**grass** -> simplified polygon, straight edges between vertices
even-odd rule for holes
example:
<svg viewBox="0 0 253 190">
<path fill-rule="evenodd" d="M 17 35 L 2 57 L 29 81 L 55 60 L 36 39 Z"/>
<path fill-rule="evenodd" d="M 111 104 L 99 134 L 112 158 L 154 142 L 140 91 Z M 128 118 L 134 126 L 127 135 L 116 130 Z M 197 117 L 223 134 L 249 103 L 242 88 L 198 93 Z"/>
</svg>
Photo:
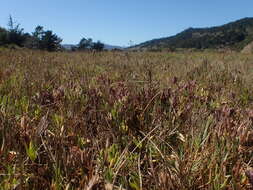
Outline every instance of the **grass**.
<svg viewBox="0 0 253 190">
<path fill-rule="evenodd" d="M 253 55 L 245 55 L 237 53 L 194 52 L 190 53 L 159 53 L 115 52 L 87 53 L 50 53 L 37 51 L 0 49 L 0 189 L 83 189 L 88 190 L 103 189 L 107 190 L 118 189 L 130 189 L 134 190 L 157 189 L 165 190 L 172 189 L 250 189 L 252 160 L 253 134 Z"/>
</svg>

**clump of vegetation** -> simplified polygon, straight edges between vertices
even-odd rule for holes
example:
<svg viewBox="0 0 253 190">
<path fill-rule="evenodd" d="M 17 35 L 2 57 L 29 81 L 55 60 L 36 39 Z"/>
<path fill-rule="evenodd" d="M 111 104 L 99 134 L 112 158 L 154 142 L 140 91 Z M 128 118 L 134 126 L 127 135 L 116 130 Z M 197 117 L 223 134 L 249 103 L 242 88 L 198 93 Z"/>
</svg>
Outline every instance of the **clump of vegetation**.
<svg viewBox="0 0 253 190">
<path fill-rule="evenodd" d="M 80 50 L 91 50 L 100 51 L 104 50 L 104 44 L 99 41 L 95 42 L 90 38 L 89 39 L 83 38 L 80 41 L 78 45 L 69 45 L 72 47 L 68 48 L 65 48 L 65 47 L 61 45 L 62 39 L 50 30 L 44 30 L 43 26 L 38 25 L 35 29 L 31 34 L 27 33 L 24 33 L 24 29 L 20 28 L 20 24 L 16 24 L 16 23 L 11 16 L 9 18 L 8 29 L 7 29 L 0 27 L 0 46 L 11 49 L 17 49 L 24 48 L 38 50 L 45 50 L 50 52 L 68 49 L 73 51 Z"/>
<path fill-rule="evenodd" d="M 9 48 L 12 47 L 23 47 L 33 49 L 37 49 L 51 51 L 56 51 L 61 49 L 61 45 L 60 44 L 62 40 L 61 38 L 60 38 L 50 30 L 44 31 L 43 27 L 41 26 L 37 26 L 32 34 L 26 33 L 24 33 L 24 29 L 20 28 L 20 24 L 16 24 L 16 23 L 12 18 L 10 15 L 8 26 L 8 29 L 0 28 L 0 46 L 4 46 Z"/>
<path fill-rule="evenodd" d="M 76 48 L 78 50 L 93 50 L 102 51 L 104 48 L 104 44 L 99 41 L 96 42 L 92 42 L 94 41 L 90 38 L 86 39 L 87 38 L 82 38 Z"/>
<path fill-rule="evenodd" d="M 67 53 L 61 52 L 50 53 L 26 50 L 17 51 L 1 49 L 0 54 L 0 172 L 0 189 L 7 189 L 121 189 L 130 189 L 134 190 L 153 189 L 248 189 L 252 180 L 252 166 L 253 85 L 253 56 L 236 53 L 201 53 L 195 52 L 187 54 L 174 53 L 100 52 L 96 53 L 84 52 Z"/>
</svg>

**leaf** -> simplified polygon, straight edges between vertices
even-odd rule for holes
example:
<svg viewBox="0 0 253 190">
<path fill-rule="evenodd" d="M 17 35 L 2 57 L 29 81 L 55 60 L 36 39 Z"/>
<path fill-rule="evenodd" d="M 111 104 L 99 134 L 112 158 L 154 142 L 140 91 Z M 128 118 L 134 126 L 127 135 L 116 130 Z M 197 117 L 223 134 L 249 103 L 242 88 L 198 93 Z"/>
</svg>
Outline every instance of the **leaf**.
<svg viewBox="0 0 253 190">
<path fill-rule="evenodd" d="M 32 141 L 30 141 L 29 146 L 30 147 L 26 147 L 26 152 L 29 158 L 34 162 L 36 160 L 37 156 L 37 149 L 35 145 L 34 145 Z"/>
</svg>

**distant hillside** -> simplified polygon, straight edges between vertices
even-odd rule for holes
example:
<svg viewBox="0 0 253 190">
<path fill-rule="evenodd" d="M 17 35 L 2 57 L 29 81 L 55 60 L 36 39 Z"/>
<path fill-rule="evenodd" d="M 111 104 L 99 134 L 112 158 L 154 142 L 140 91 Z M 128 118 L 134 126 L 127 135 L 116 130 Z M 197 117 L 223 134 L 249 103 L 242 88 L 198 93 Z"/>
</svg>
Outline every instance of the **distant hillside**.
<svg viewBox="0 0 253 190">
<path fill-rule="evenodd" d="M 250 43 L 243 48 L 241 52 L 241 53 L 250 54 L 248 53 L 253 53 L 253 42 Z"/>
<path fill-rule="evenodd" d="M 105 47 L 104 48 L 108 50 L 117 49 L 122 49 L 120 50 L 124 49 L 124 47 L 112 45 L 105 44 Z"/>
<path fill-rule="evenodd" d="M 73 50 L 71 49 L 77 47 L 77 45 L 69 44 L 68 44 L 64 44 L 60 45 L 63 46 L 61 47 L 67 50 Z"/>
<path fill-rule="evenodd" d="M 104 44 L 105 45 L 104 48 L 105 50 L 120 49 L 124 49 L 124 48 L 120 46 L 116 46 L 112 45 Z M 71 50 L 73 48 L 77 47 L 77 45 L 69 44 L 64 44 L 61 46 L 67 50 Z"/>
<path fill-rule="evenodd" d="M 215 48 L 229 47 L 235 49 L 241 49 L 252 41 L 253 41 L 253 18 L 245 18 L 240 20 L 226 24 L 221 26 L 205 28 L 191 28 L 187 29 L 180 33 L 174 36 L 156 39 L 142 43 L 131 48 L 138 49 L 143 49 L 141 48 L 147 49 L 176 48 L 194 48 L 198 49 Z"/>
</svg>

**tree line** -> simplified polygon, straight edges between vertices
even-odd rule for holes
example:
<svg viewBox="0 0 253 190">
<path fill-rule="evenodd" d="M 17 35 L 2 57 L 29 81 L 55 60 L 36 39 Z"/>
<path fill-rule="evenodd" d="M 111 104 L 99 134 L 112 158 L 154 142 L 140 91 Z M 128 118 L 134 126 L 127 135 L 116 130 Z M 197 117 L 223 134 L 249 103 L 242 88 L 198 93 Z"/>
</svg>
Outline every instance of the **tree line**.
<svg viewBox="0 0 253 190">
<path fill-rule="evenodd" d="M 36 49 L 50 51 L 58 51 L 64 49 L 61 45 L 62 39 L 56 34 L 51 30 L 45 30 L 43 26 L 40 26 L 40 25 L 35 28 L 34 32 L 30 33 L 25 33 L 23 28 L 20 27 L 20 24 L 16 24 L 13 20 L 14 19 L 10 16 L 9 18 L 8 27 L 7 29 L 0 27 L 0 46 L 17 45 L 15 46 L 23 47 L 31 49 Z M 72 48 L 73 51 L 78 50 L 96 50 L 100 51 L 104 49 L 104 44 L 99 41 L 95 42 L 90 38 L 86 39 L 87 38 L 82 38 L 76 47 Z"/>
</svg>

